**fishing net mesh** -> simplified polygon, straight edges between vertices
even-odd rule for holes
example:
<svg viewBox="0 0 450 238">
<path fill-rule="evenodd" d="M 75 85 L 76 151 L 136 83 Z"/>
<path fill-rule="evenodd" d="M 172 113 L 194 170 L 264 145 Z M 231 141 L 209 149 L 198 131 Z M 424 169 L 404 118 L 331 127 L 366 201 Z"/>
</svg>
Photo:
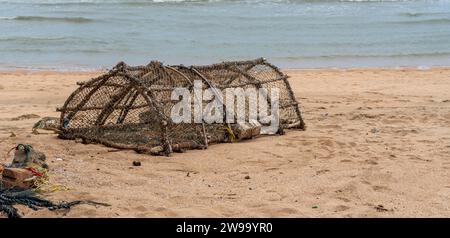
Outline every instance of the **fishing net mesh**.
<svg viewBox="0 0 450 238">
<path fill-rule="evenodd" d="M 249 61 L 235 61 L 203 66 L 185 66 L 181 65 L 167 66 L 154 61 L 145 66 L 129 66 L 122 62 L 105 74 L 86 82 L 77 83 L 81 86 L 71 94 L 62 107 L 57 109 L 61 112 L 60 123 L 61 127 L 59 137 L 65 139 L 81 139 L 87 143 L 100 143 L 104 145 L 121 149 L 131 149 L 158 154 L 169 154 L 174 151 L 181 151 L 188 149 L 206 148 L 208 144 L 225 142 L 229 140 L 229 123 L 206 123 L 202 121 L 198 124 L 194 119 L 189 123 L 174 123 L 171 119 L 171 112 L 174 105 L 180 101 L 171 99 L 173 90 L 177 88 L 187 88 L 191 93 L 191 111 L 195 110 L 194 102 L 201 102 L 203 109 L 213 100 L 201 100 L 194 93 L 194 81 L 201 82 L 202 90 L 211 89 L 212 94 L 232 88 L 253 89 L 257 92 L 261 88 L 265 88 L 270 96 L 270 91 L 276 88 L 279 92 L 279 104 L 280 132 L 288 128 L 304 129 L 305 127 L 298 104 L 285 75 L 276 67 L 268 63 L 263 58 Z M 246 119 L 259 108 L 250 107 L 247 100 L 244 109 Z M 225 93 L 219 97 L 215 94 L 214 99 L 219 98 L 224 104 L 227 99 Z M 238 111 L 243 106 L 236 103 L 234 110 Z M 225 108 L 225 114 L 229 108 Z M 267 101 L 271 100 L 268 95 Z"/>
</svg>

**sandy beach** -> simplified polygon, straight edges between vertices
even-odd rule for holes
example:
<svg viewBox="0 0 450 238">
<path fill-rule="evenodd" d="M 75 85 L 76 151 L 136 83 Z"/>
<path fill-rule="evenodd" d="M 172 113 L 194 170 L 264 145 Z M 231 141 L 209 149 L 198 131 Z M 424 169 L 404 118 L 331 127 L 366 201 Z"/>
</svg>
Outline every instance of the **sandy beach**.
<svg viewBox="0 0 450 238">
<path fill-rule="evenodd" d="M 6 153 L 18 143 L 27 143 L 46 154 L 50 169 L 50 183 L 66 185 L 71 190 L 54 192 L 41 195 L 54 201 L 68 201 L 76 199 L 88 199 L 110 204 L 110 207 L 77 206 L 68 211 L 33 210 L 23 207 L 19 208 L 24 217 L 446 217 L 450 216 L 450 126 L 450 68 L 434 68 L 425 70 L 415 69 L 290 70 L 286 70 L 307 125 L 307 131 L 288 131 L 286 135 L 262 137 L 238 143 L 213 145 L 208 150 L 192 150 L 185 153 L 176 153 L 169 157 L 160 157 L 138 154 L 133 151 L 116 151 L 101 145 L 86 145 L 72 141 L 58 139 L 56 133 L 33 134 L 30 127 L 43 116 L 59 116 L 55 109 L 62 105 L 71 92 L 77 88 L 76 82 L 88 80 L 102 72 L 70 72 L 8 71 L 0 72 L 0 163 L 10 163 L 12 155 Z M 142 167 L 131 166 L 134 160 L 141 161 Z"/>
</svg>

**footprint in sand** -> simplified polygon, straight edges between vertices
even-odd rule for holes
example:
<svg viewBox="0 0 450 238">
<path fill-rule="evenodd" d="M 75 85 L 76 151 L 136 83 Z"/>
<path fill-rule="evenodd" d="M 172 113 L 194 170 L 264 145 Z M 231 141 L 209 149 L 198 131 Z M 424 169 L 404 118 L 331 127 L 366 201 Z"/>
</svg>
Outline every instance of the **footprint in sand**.
<svg viewBox="0 0 450 238">
<path fill-rule="evenodd" d="M 336 144 L 339 145 L 340 148 L 345 148 L 346 147 L 346 143 L 344 142 L 336 141 Z"/>
<path fill-rule="evenodd" d="M 264 172 L 274 171 L 275 170 L 279 170 L 279 168 L 271 167 L 273 168 L 270 168 L 264 169 Z"/>
<path fill-rule="evenodd" d="M 363 164 L 376 165 L 378 164 L 375 160 L 371 159 L 366 159 L 368 160 L 364 160 Z"/>
<path fill-rule="evenodd" d="M 358 114 L 354 115 L 354 114 L 349 114 L 354 116 L 352 116 L 348 119 L 350 120 L 355 120 L 372 119 L 378 118 L 386 115 L 384 114 L 368 114 L 362 113 L 364 114 Z"/>
<path fill-rule="evenodd" d="M 284 207 L 279 208 L 277 207 L 268 206 L 266 207 L 259 208 L 260 210 L 264 216 L 273 217 L 281 217 L 295 215 L 301 215 L 301 214 L 298 210 L 294 208 Z"/>
<path fill-rule="evenodd" d="M 287 215 L 298 214 L 299 211 L 297 209 L 293 208 L 279 208 L 274 211 L 277 217 L 278 216 L 282 216 Z"/>
<path fill-rule="evenodd" d="M 330 124 L 332 125 L 317 125 L 316 127 L 320 129 L 342 129 L 342 127 L 338 125 Z"/>
<path fill-rule="evenodd" d="M 277 158 L 284 158 L 284 156 L 280 155 L 267 151 L 262 151 L 262 153 L 267 154 L 271 156 L 273 156 Z"/>
<path fill-rule="evenodd" d="M 375 191 L 389 191 L 390 189 L 390 188 L 386 186 L 382 186 L 374 185 L 376 186 L 372 186 L 372 189 Z"/>
<path fill-rule="evenodd" d="M 334 211 L 336 212 L 340 212 L 345 211 L 349 209 L 350 209 L 350 207 L 343 205 L 339 205 L 335 207 Z"/>
<path fill-rule="evenodd" d="M 351 200 L 347 198 L 343 197 L 336 197 L 336 199 L 340 200 L 347 203 L 351 202 Z"/>
<path fill-rule="evenodd" d="M 142 212 L 146 212 L 147 210 L 148 209 L 144 206 L 141 205 L 139 206 L 134 207 L 134 210 Z"/>
<path fill-rule="evenodd" d="M 335 147 L 334 146 L 333 141 L 329 140 L 320 140 L 319 143 L 323 146 L 331 148 Z"/>
<path fill-rule="evenodd" d="M 276 191 L 272 190 L 266 190 L 266 194 L 262 195 L 262 199 L 263 198 L 268 201 L 280 201 L 284 198 L 287 197 L 282 195 Z"/>
<path fill-rule="evenodd" d="M 418 156 L 414 155 L 410 155 L 408 159 L 413 160 L 419 162 L 432 162 L 432 160 L 430 159 L 424 159 Z"/>
<path fill-rule="evenodd" d="M 400 129 L 396 130 L 393 130 L 394 133 L 401 136 L 405 136 L 409 134 L 418 134 L 419 132 L 418 130 L 414 129 Z"/>
<path fill-rule="evenodd" d="M 308 146 L 314 144 L 314 142 L 310 141 L 303 141 L 300 143 L 304 146 Z"/>
<path fill-rule="evenodd" d="M 18 121 L 31 119 L 35 119 L 40 118 L 40 116 L 35 114 L 23 114 L 25 115 L 21 115 L 17 117 L 9 119 L 12 121 Z"/>
<path fill-rule="evenodd" d="M 160 214 L 161 215 L 165 216 L 174 217 L 178 215 L 176 212 L 170 209 L 168 209 L 164 207 L 157 207 L 151 210 L 152 213 L 156 212 Z"/>
<path fill-rule="evenodd" d="M 316 175 L 319 175 L 324 174 L 330 171 L 331 170 L 325 169 L 317 171 L 316 170 Z"/>
<path fill-rule="evenodd" d="M 381 122 L 384 124 L 404 124 L 406 121 L 405 120 L 395 119 L 383 119 Z"/>
<path fill-rule="evenodd" d="M 336 195 L 336 197 L 335 198 L 345 202 L 350 202 L 351 200 L 351 198 L 359 198 L 359 196 L 357 192 L 356 192 L 358 189 L 355 182 L 351 182 L 343 186 L 339 189 L 335 191 Z"/>
</svg>

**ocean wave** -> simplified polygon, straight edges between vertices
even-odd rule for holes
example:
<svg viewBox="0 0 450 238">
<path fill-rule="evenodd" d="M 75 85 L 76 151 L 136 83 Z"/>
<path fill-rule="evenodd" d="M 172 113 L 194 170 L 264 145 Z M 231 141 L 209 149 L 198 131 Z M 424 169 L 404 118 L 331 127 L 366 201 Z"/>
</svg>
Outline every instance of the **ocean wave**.
<svg viewBox="0 0 450 238">
<path fill-rule="evenodd" d="M 63 49 L 57 51 L 53 50 L 54 53 L 61 53 L 68 54 L 72 53 L 83 54 L 108 54 L 112 52 L 111 50 L 107 49 Z M 27 54 L 34 53 L 44 54 L 49 52 L 48 49 L 32 48 L 31 49 L 27 48 L 11 48 L 1 49 L 0 47 L 0 52 L 6 53 L 5 52 L 19 53 L 23 53 Z"/>
<path fill-rule="evenodd" d="M 294 56 L 278 57 L 288 60 L 314 59 L 353 59 L 376 58 L 399 58 L 432 57 L 443 57 L 450 56 L 450 52 L 442 52 L 437 52 L 415 53 L 381 54 L 340 54 L 318 55 L 304 55 Z"/>
<path fill-rule="evenodd" d="M 0 19 L 4 20 L 21 21 L 30 21 L 46 22 L 44 21 L 51 22 L 56 22 L 77 23 L 90 23 L 95 21 L 92 19 L 81 17 L 60 17 L 40 16 L 17 16 L 15 17 L 6 17 L 0 18 Z"/>
<path fill-rule="evenodd" d="M 300 3 L 331 2 L 329 3 L 337 2 L 335 3 L 344 2 L 362 3 L 387 2 L 412 2 L 418 0 L 30 0 L 26 1 L 22 0 L 0 0 L 0 3 L 7 3 L 30 4 L 138 4 L 161 3 L 197 3 L 201 2 L 205 3 L 226 2 L 234 3 L 232 2 L 257 3 L 273 2 L 276 3 Z M 427 1 L 439 1 L 449 1 L 447 0 L 429 0 Z"/>
<path fill-rule="evenodd" d="M 400 16 L 404 16 L 413 18 L 417 17 L 432 16 L 444 16 L 450 14 L 447 12 L 404 12 L 399 14 Z"/>
<path fill-rule="evenodd" d="M 391 21 L 385 23 L 396 24 L 449 24 L 450 22 L 450 18 L 435 18 L 433 19 L 421 19 L 417 20 L 401 21 Z"/>
<path fill-rule="evenodd" d="M 57 45 L 70 45 L 79 44 L 100 45 L 104 45 L 109 43 L 101 40 L 82 38 L 74 37 L 7 37 L 5 38 L 0 38 L 0 43 L 8 43 L 8 42 L 19 45 L 25 45 L 29 46 L 36 45 L 48 45 L 50 44 L 54 46 Z"/>
<path fill-rule="evenodd" d="M 226 2 L 228 1 L 233 2 L 233 0 L 32 0 L 28 1 L 16 0 L 0 0 L 0 3 L 4 3 L 27 4 L 49 4 L 47 5 L 56 4 L 137 4 L 142 3 L 140 4 L 151 3 L 161 3 L 168 2 L 166 3 L 189 2 Z"/>
</svg>

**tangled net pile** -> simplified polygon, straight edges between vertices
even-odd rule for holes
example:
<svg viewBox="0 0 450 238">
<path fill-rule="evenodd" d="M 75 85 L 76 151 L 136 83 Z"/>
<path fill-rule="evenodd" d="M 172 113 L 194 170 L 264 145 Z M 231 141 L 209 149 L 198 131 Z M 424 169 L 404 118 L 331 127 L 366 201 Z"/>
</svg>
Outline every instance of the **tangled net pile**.
<svg viewBox="0 0 450 238">
<path fill-rule="evenodd" d="M 171 93 L 176 88 L 187 88 L 192 91 L 194 80 L 200 80 L 203 85 L 203 89 L 214 88 L 222 90 L 228 88 L 263 88 L 269 91 L 273 88 L 279 88 L 279 111 L 280 125 L 279 134 L 283 133 L 283 129 L 291 128 L 304 129 L 305 125 L 302 118 L 298 103 L 287 80 L 287 76 L 278 69 L 261 58 L 256 60 L 228 62 L 203 66 L 185 66 L 181 65 L 167 66 L 155 61 L 145 66 L 129 66 L 122 62 L 105 74 L 86 82 L 78 83 L 80 87 L 71 94 L 63 106 L 57 110 L 61 112 L 59 137 L 65 139 L 81 139 L 86 143 L 100 143 L 110 147 L 121 149 L 132 149 L 140 152 L 165 155 L 190 149 L 206 148 L 210 144 L 229 141 L 229 127 L 226 123 L 220 124 L 194 123 L 173 123 L 170 117 L 171 110 L 176 102 L 171 100 Z M 205 105 L 209 102 L 201 102 Z"/>
<path fill-rule="evenodd" d="M 100 203 L 95 202 L 86 200 L 84 201 L 77 201 L 58 203 L 54 203 L 39 197 L 37 195 L 34 191 L 30 190 L 24 190 L 16 188 L 3 188 L 0 184 L 0 212 L 8 216 L 8 218 L 20 218 L 18 211 L 13 205 L 24 205 L 34 210 L 37 210 L 42 208 L 46 208 L 50 210 L 69 209 L 75 205 L 86 204 L 94 205 L 109 206 L 108 204 Z"/>
</svg>

